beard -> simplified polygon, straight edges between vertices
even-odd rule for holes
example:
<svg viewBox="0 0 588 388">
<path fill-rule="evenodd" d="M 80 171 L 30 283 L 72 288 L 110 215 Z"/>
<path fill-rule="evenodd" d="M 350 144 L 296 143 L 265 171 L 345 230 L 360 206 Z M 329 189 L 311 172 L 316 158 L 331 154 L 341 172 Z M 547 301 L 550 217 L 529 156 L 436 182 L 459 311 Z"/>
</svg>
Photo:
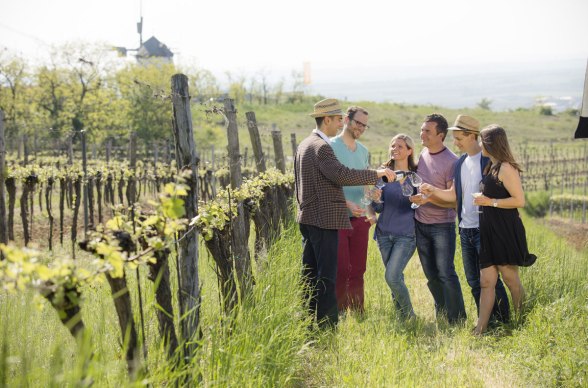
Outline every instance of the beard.
<svg viewBox="0 0 588 388">
<path fill-rule="evenodd" d="M 360 130 L 356 129 L 347 128 L 351 136 L 354 140 L 358 140 L 361 137 L 362 133 Z"/>
</svg>

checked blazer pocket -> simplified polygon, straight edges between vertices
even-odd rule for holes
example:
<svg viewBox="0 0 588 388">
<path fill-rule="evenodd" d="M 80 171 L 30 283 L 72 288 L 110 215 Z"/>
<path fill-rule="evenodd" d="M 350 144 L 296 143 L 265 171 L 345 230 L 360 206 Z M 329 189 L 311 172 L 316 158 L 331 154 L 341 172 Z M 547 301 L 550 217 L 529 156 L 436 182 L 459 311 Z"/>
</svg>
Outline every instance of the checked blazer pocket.
<svg viewBox="0 0 588 388">
<path fill-rule="evenodd" d="M 303 209 L 307 207 L 317 201 L 318 201 L 318 193 L 315 193 L 300 203 L 299 206 L 302 210 Z"/>
</svg>

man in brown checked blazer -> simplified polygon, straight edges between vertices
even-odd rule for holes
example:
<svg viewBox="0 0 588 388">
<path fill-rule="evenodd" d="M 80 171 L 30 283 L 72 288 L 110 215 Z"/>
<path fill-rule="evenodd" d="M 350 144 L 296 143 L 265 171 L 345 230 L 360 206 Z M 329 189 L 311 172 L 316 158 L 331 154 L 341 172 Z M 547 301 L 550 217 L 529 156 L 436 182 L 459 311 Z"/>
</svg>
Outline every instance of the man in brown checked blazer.
<svg viewBox="0 0 588 388">
<path fill-rule="evenodd" d="M 316 119 L 316 127 L 308 137 L 302 141 L 298 147 L 295 159 L 295 184 L 298 207 L 297 219 L 303 239 L 303 252 L 302 257 L 306 296 L 310 301 L 310 311 L 315 316 L 320 327 L 334 327 L 338 321 L 337 301 L 335 291 L 335 285 L 337 269 L 338 229 L 351 229 L 342 186 L 368 185 L 375 184 L 378 178 L 385 176 L 390 183 L 395 180 L 395 173 L 390 169 L 368 170 L 357 170 L 348 168 L 338 161 L 330 144 L 329 137 L 335 136 L 343 123 L 343 113 L 337 99 L 326 99 L 314 104 L 314 112 L 309 115 Z"/>
</svg>

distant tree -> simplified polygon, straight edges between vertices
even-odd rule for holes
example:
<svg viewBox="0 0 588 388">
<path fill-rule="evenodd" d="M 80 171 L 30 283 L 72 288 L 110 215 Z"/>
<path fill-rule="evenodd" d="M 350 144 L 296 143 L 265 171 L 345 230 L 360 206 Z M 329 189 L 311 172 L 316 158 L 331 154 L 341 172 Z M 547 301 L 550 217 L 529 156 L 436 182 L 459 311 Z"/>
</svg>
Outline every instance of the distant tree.
<svg viewBox="0 0 588 388">
<path fill-rule="evenodd" d="M 43 127 L 52 128 L 51 137 L 65 139 L 73 129 L 72 125 L 76 122 L 78 129 L 87 129 L 88 139 L 99 138 L 103 130 L 109 130 L 121 125 L 120 114 L 120 105 L 112 103 L 116 96 L 115 92 L 107 81 L 108 74 L 112 72 L 113 68 L 107 57 L 107 52 L 102 44 L 89 45 L 82 42 L 71 42 L 53 48 L 50 54 L 51 62 L 39 68 L 36 73 L 36 86 L 35 99 L 45 119 L 39 125 Z"/>
<path fill-rule="evenodd" d="M 71 121 L 75 115 L 75 105 L 72 85 L 70 84 L 71 78 L 66 70 L 52 64 L 43 66 L 36 71 L 36 84 L 34 96 L 36 104 L 40 107 L 39 113 L 44 117 L 43 121 L 53 130 L 50 133 L 53 138 L 58 139 L 71 130 Z"/>
<path fill-rule="evenodd" d="M 160 64 L 136 65 L 130 65 L 118 72 L 115 78 L 118 91 L 126 110 L 126 127 L 136 132 L 139 137 L 149 142 L 156 140 L 169 138 L 171 134 L 170 116 L 172 118 L 172 108 L 169 97 L 171 78 L 177 71 L 174 65 L 169 63 Z"/>
<path fill-rule="evenodd" d="M 228 79 L 229 89 L 229 97 L 235 101 L 235 104 L 239 104 L 243 102 L 245 98 L 247 91 L 245 87 L 246 77 L 243 75 L 234 76 L 229 72 L 227 70 L 226 75 Z"/>
<path fill-rule="evenodd" d="M 490 111 L 491 109 L 490 105 L 491 105 L 492 102 L 493 101 L 487 98 L 482 98 L 477 104 L 478 107 L 482 109 Z"/>
<path fill-rule="evenodd" d="M 284 85 L 285 81 L 282 77 L 272 88 L 275 101 L 275 105 L 280 104 L 284 93 Z"/>
<path fill-rule="evenodd" d="M 258 83 L 260 91 L 260 101 L 263 105 L 267 105 L 268 104 L 269 92 L 269 88 L 270 88 L 268 79 L 269 75 L 269 73 L 267 69 L 262 69 L 257 73 Z"/>
<path fill-rule="evenodd" d="M 190 84 L 190 93 L 196 98 L 198 102 L 203 102 L 211 98 L 216 98 L 220 93 L 220 88 L 216 78 L 209 70 L 193 68 L 193 69 L 188 68 L 185 73 L 188 77 Z"/>
<path fill-rule="evenodd" d="M 102 140 L 104 133 L 120 130 L 122 126 L 126 126 L 123 119 L 124 113 L 121 108 L 125 105 L 111 104 L 116 98 L 115 90 L 109 84 L 114 67 L 103 44 L 88 45 L 81 42 L 66 43 L 59 48 L 59 57 L 69 71 L 76 99 L 74 116 L 81 124 L 86 131 L 89 140 Z"/>
<path fill-rule="evenodd" d="M 292 78 L 292 90 L 290 95 L 288 98 L 288 102 L 293 103 L 302 102 L 304 97 L 304 72 L 300 71 L 293 70 L 291 74 Z"/>
<path fill-rule="evenodd" d="M 26 82 L 29 78 L 27 69 L 27 65 L 23 58 L 5 49 L 0 52 L 0 109 L 4 110 L 5 118 L 5 132 L 7 136 L 14 136 L 18 134 L 19 128 L 28 114 L 27 97 L 27 90 L 30 85 Z"/>
<path fill-rule="evenodd" d="M 249 86 L 247 94 L 246 92 L 248 103 L 252 104 L 254 98 L 260 96 L 259 85 L 258 85 L 256 77 L 251 77 L 249 80 Z"/>
</svg>

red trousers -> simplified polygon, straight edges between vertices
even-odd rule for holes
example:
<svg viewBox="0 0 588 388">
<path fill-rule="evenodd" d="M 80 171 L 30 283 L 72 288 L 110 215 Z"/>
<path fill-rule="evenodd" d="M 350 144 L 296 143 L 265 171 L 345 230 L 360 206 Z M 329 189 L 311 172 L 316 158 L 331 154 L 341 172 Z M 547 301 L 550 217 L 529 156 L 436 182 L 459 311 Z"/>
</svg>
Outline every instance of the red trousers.
<svg viewBox="0 0 588 388">
<path fill-rule="evenodd" d="M 339 312 L 349 308 L 364 312 L 364 274 L 366 270 L 367 252 L 370 224 L 365 217 L 352 217 L 350 221 L 353 229 L 343 229 L 338 231 L 338 261 L 336 283 L 336 293 Z"/>
</svg>

